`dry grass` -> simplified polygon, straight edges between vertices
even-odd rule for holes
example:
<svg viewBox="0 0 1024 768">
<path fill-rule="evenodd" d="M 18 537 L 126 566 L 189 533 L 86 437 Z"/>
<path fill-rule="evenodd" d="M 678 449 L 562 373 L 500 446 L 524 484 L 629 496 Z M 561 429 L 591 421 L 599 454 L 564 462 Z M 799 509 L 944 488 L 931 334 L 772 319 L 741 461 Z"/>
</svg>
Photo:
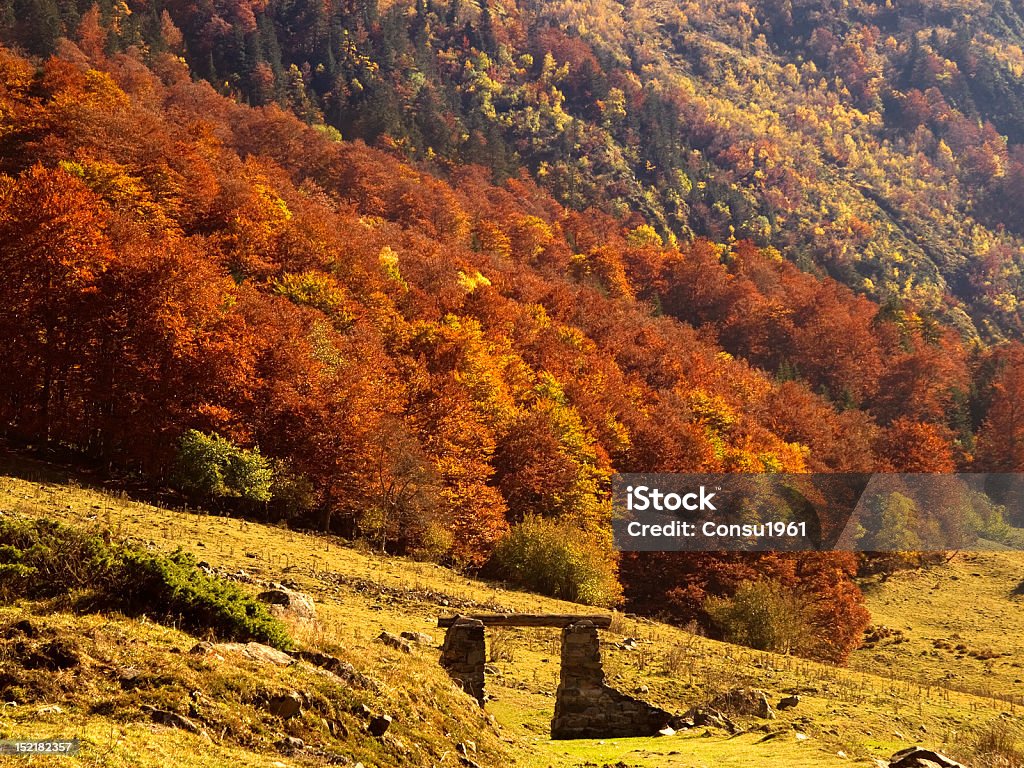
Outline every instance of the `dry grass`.
<svg viewBox="0 0 1024 768">
<path fill-rule="evenodd" d="M 435 626 L 437 615 L 469 610 L 584 611 L 581 607 L 475 580 L 437 566 L 356 551 L 340 542 L 238 520 L 160 509 L 86 489 L 0 477 L 0 508 L 108 529 L 167 550 L 179 545 L 214 565 L 270 579 L 291 578 L 318 601 L 319 623 L 293 627 L 301 640 L 341 655 L 380 682 L 375 704 L 400 714 L 395 733 L 405 742 L 426 743 L 415 759 L 371 752 L 364 765 L 457 765 L 454 743 L 475 740 L 481 765 L 574 766 L 623 762 L 630 766 L 760 766 L 784 768 L 863 765 L 915 742 L 951 751 L 980 740 L 979 726 L 1004 713 L 1018 717 L 1019 710 L 1001 695 L 987 695 L 973 664 L 991 666 L 990 694 L 1005 694 L 1017 656 L 1001 656 L 983 660 L 933 647 L 941 633 L 924 630 L 938 621 L 954 622 L 942 636 L 958 633 L 969 648 L 1003 653 L 1014 650 L 1019 607 L 1008 597 L 1021 572 L 1001 587 L 1016 565 L 955 561 L 949 573 L 985 571 L 974 583 L 999 621 L 971 628 L 950 606 L 932 605 L 912 575 L 898 575 L 870 596 L 876 624 L 898 627 L 908 639 L 895 645 L 883 641 L 855 656 L 855 668 L 846 670 L 715 642 L 660 623 L 616 614 L 605 636 L 605 666 L 610 682 L 628 693 L 646 687 L 645 699 L 679 712 L 714 692 L 742 685 L 763 688 L 773 697 L 800 692 L 801 704 L 774 723 L 788 734 L 762 743 L 754 736 L 680 734 L 671 738 L 551 743 L 547 734 L 558 680 L 559 636 L 555 630 L 515 630 L 489 636 L 492 659 L 500 674 L 487 676 L 493 700 L 484 714 L 452 686 L 437 665 L 437 648 L 418 647 L 411 656 L 380 645 L 374 638 L 382 631 L 422 630 L 442 639 Z M 62 721 L 67 728 L 92 734 L 114 727 L 140 755 L 187 741 L 179 732 L 149 732 L 154 748 L 147 747 L 138 721 L 120 722 L 76 710 Z M 224 744 L 225 755 L 246 754 L 233 763 L 212 749 L 209 766 L 270 764 L 256 752 Z M 35 724 L 31 716 L 0 715 L 0 730 L 8 734 Z M 977 691 L 968 694 L 941 680 L 952 669 L 959 678 L 953 682 L 978 684 Z M 612 646 L 627 636 L 637 639 L 635 651 Z M 798 731 L 809 737 L 799 742 L 789 734 Z M 497 733 L 484 717 L 496 717 Z"/>
</svg>

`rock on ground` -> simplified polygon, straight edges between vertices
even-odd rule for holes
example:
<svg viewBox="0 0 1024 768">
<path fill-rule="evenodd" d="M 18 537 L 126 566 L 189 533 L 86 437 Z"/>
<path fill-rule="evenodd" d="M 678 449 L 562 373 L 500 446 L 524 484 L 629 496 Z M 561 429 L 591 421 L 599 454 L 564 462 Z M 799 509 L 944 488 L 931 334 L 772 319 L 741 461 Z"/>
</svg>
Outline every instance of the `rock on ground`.
<svg viewBox="0 0 1024 768">
<path fill-rule="evenodd" d="M 315 619 L 317 614 L 314 601 L 306 594 L 285 588 L 276 588 L 259 593 L 258 598 L 262 601 L 304 619 Z"/>
<path fill-rule="evenodd" d="M 713 710 L 720 710 L 732 715 L 753 716 L 763 719 L 774 719 L 776 715 L 768 700 L 767 694 L 763 691 L 756 689 L 736 688 L 717 696 L 708 703 L 707 708 Z"/>
<path fill-rule="evenodd" d="M 890 759 L 889 768 L 966 768 L 962 764 L 934 751 L 915 746 L 896 753 Z"/>
<path fill-rule="evenodd" d="M 276 716 L 287 719 L 294 717 L 300 714 L 303 706 L 303 699 L 301 695 L 293 691 L 288 693 L 271 697 L 267 702 L 266 707 L 267 711 Z"/>
<path fill-rule="evenodd" d="M 401 651 L 405 653 L 412 653 L 412 644 L 407 640 L 394 635 L 386 631 L 382 631 L 377 639 L 384 644 Z"/>
</svg>

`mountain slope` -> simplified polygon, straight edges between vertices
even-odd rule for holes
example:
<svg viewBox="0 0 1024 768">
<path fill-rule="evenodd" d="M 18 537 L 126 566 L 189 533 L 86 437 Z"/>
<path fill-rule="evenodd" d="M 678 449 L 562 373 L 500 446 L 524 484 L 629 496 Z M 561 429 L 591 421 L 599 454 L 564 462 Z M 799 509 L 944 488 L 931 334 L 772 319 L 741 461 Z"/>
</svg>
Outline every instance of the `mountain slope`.
<svg viewBox="0 0 1024 768">
<path fill-rule="evenodd" d="M 181 546 L 216 567 L 273 580 L 285 574 L 316 599 L 319 626 L 294 628 L 299 638 L 332 648 L 382 686 L 382 695 L 363 694 L 372 708 L 398 716 L 394 728 L 398 743 L 405 742 L 411 764 L 456 764 L 455 741 L 475 740 L 481 764 L 576 765 L 622 761 L 631 766 L 742 766 L 754 760 L 765 766 L 868 765 L 915 740 L 969 757 L 976 737 L 1015 706 L 1007 701 L 945 689 L 940 679 L 922 687 L 913 677 L 917 667 L 908 655 L 898 667 L 863 652 L 856 672 L 708 641 L 658 622 L 618 616 L 605 637 L 604 664 L 613 684 L 627 692 L 646 685 L 645 698 L 678 712 L 740 685 L 763 687 L 773 696 L 799 691 L 801 703 L 775 721 L 736 718 L 743 725 L 781 734 L 765 741 L 763 730 L 736 737 L 715 728 L 705 737 L 703 729 L 652 739 L 549 741 L 547 733 L 557 676 L 557 631 L 520 629 L 489 632 L 491 702 L 485 710 L 496 718 L 496 736 L 467 696 L 457 693 L 437 664 L 437 648 L 418 647 L 408 656 L 374 641 L 381 630 L 427 632 L 440 642 L 435 617 L 457 610 L 580 611 L 582 607 L 469 579 L 437 566 L 360 552 L 339 543 L 254 523 L 156 508 L 73 485 L 54 483 L 63 473 L 45 465 L 20 463 L 17 474 L 49 477 L 50 482 L 31 482 L 7 475 L 0 486 L 0 509 L 19 515 L 46 515 L 76 525 L 108 527 L 114 534 L 152 542 L 159 549 Z M 2 713 L 4 732 L 50 732 L 53 721 L 38 714 L 39 705 L 58 703 L 68 711 L 59 719 L 65 735 L 81 732 L 88 738 L 82 764 L 118 765 L 117 760 L 157 760 L 170 749 L 197 748 L 191 737 L 172 730 L 150 727 L 123 696 L 117 725 L 73 697 L 65 701 L 27 701 Z M 162 649 L 192 643 L 179 632 L 118 620 L 102 635 L 112 655 L 132 654 L 132 664 L 169 673 L 181 663 Z M 369 765 L 396 765 L 393 741 L 381 753 L 349 723 L 350 737 L 304 734 L 310 749 L 304 754 L 274 758 L 289 764 L 318 764 L 316 749 L 337 749 Z M 33 605 L 3 608 L 5 620 L 28 614 L 31 621 L 89 638 L 97 622 L 91 618 L 33 616 Z M 252 745 L 248 754 L 227 739 L 211 754 L 266 765 L 266 747 Z M 307 690 L 310 683 L 285 672 L 273 674 L 275 683 Z M 149 697 L 159 690 L 157 677 L 142 679 L 133 697 Z M 279 736 L 281 721 L 270 720 L 260 740 L 272 741 Z M 181 710 L 188 704 L 165 687 L 166 707 Z M 997 589 L 1004 572 L 990 581 L 987 571 L 973 583 Z M 114 752 L 106 759 L 94 753 L 108 743 L 114 727 Z M 614 648 L 627 636 L 637 639 L 635 652 Z M 918 618 L 908 603 L 900 621 L 917 624 Z M 1020 558 L 1010 555 L 1005 567 L 1020 567 Z M 1015 624 L 1003 622 L 1000 630 L 1012 634 Z M 970 629 L 962 628 L 964 640 L 975 643 Z M 941 570 L 926 577 L 942 578 Z"/>
<path fill-rule="evenodd" d="M 776 247 L 802 268 L 832 275 L 879 301 L 909 301 L 970 336 L 995 340 L 1020 335 L 1022 159 L 1018 147 L 1024 107 L 1022 17 L 1012 2 L 925 2 L 817 4 L 704 0 L 683 6 L 658 0 L 530 2 L 280 2 L 167 3 L 166 7 L 101 3 L 95 13 L 82 0 L 32 0 L 23 10 L 6 3 L 5 35 L 36 53 L 50 53 L 60 33 L 80 40 L 89 54 L 138 46 L 152 54 L 183 54 L 194 72 L 251 104 L 281 103 L 313 123 L 324 122 L 344 135 L 388 146 L 440 172 L 469 163 L 486 164 L 501 176 L 514 176 L 524 167 L 566 206 L 601 208 L 626 220 L 640 216 L 667 238 L 699 235 L 723 240 L 733 235 Z"/>
</svg>

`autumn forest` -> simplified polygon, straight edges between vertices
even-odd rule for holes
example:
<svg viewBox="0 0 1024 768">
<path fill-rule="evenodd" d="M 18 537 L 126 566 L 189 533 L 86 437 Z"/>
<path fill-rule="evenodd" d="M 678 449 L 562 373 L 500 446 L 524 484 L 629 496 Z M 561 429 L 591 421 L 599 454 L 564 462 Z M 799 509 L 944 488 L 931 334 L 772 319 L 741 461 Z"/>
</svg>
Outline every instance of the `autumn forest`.
<svg viewBox="0 0 1024 768">
<path fill-rule="evenodd" d="M 195 0 L 2 0 L 0 9 L 0 249 L 0 433 L 17 445 L 56 446 L 107 472 L 234 514 L 301 526 L 515 581 L 515 536 L 570 541 L 596 579 L 587 593 L 548 585 L 556 595 L 710 624 L 705 604 L 758 577 L 812 594 L 822 639 L 807 654 L 844 661 L 869 620 L 853 577 L 870 565 L 852 555 L 614 555 L 608 530 L 610 477 L 616 472 L 1024 472 L 1024 18 L 1012 3 L 874 2 L 595 0 Z"/>
</svg>

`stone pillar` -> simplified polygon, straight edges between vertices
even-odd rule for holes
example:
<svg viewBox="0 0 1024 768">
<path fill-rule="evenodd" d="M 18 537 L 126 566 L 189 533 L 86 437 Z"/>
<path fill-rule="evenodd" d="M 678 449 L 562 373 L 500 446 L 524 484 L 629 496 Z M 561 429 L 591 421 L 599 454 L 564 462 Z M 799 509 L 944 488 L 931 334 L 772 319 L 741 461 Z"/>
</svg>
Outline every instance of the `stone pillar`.
<svg viewBox="0 0 1024 768">
<path fill-rule="evenodd" d="M 600 657 L 600 645 L 596 628 L 590 621 L 581 621 L 564 629 L 562 635 L 560 682 L 556 695 L 555 712 L 551 727 L 552 739 L 593 738 L 612 738 L 653 735 L 670 722 L 671 715 L 667 712 L 624 694 L 606 685 Z"/>
<path fill-rule="evenodd" d="M 441 656 L 441 665 L 446 668 L 450 676 L 459 683 L 465 691 L 475 698 L 483 707 L 484 701 L 484 671 L 486 658 L 484 625 L 481 621 L 458 617 L 446 633 Z"/>
</svg>

